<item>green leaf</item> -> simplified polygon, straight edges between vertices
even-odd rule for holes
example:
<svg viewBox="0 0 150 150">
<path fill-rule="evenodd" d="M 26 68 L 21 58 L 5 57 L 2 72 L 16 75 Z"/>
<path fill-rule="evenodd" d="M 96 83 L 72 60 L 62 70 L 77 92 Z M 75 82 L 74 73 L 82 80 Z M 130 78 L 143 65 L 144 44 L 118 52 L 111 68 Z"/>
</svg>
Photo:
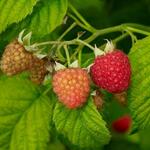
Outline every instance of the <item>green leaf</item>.
<svg viewBox="0 0 150 150">
<path fill-rule="evenodd" d="M 40 1 L 40 4 L 35 8 L 33 13 L 24 20 L 21 24 L 21 26 L 26 26 L 28 31 L 32 31 L 36 36 L 43 36 L 50 33 L 58 26 L 63 22 L 63 19 L 65 15 L 67 10 L 68 2 L 67 0 L 43 0 L 45 1 Z"/>
<path fill-rule="evenodd" d="M 9 150 L 7 149 L 14 150 L 36 150 L 38 149 L 43 150 L 47 150 L 47 143 L 49 142 L 50 138 L 49 131 L 50 133 L 50 126 L 52 119 L 53 102 L 48 97 L 41 93 L 40 89 L 35 85 L 32 84 L 28 79 L 26 75 L 21 75 L 19 76 L 11 77 L 9 78 L 5 76 L 0 76 L 0 149 L 3 150 Z"/>
<path fill-rule="evenodd" d="M 106 124 L 104 120 L 103 120 L 101 116 L 96 109 L 96 108 L 92 102 L 92 100 L 90 97 L 89 102 L 85 107 L 84 107 L 80 109 L 70 110 L 63 106 L 62 104 L 58 103 L 57 103 L 55 108 L 54 111 L 54 115 L 53 119 L 55 123 L 56 128 L 60 134 L 64 135 L 64 137 L 68 138 L 69 141 L 73 144 L 82 148 L 86 147 L 91 148 L 100 147 L 103 145 L 108 143 L 110 139 L 110 135 L 108 129 L 106 128 Z"/>
<path fill-rule="evenodd" d="M 132 48 L 130 53 L 129 56 L 131 62 L 132 70 L 132 80 L 130 88 L 128 92 L 129 106 L 129 108 L 132 114 L 132 116 L 136 124 L 138 125 L 139 129 L 142 129 L 150 126 L 150 87 L 149 89 L 150 83 L 150 41 L 150 37 L 148 37 L 138 41 Z"/>
<path fill-rule="evenodd" d="M 37 2 L 38 0 L 9 0 L 5 1 L 7 0 L 0 0 L 0 23 L 1 21 L 0 26 L 0 33 L 5 30 L 7 26 L 13 23 L 14 23 L 18 22 L 24 18 L 29 14 L 32 12 L 34 6 Z"/>
<path fill-rule="evenodd" d="M 49 34 L 57 27 L 61 24 L 63 23 L 63 19 L 66 13 L 68 4 L 68 0 L 42 0 L 38 2 L 38 3 L 34 8 L 32 14 L 27 16 L 27 17 L 20 22 L 15 24 L 12 24 L 6 31 L 1 34 L 0 35 L 0 48 L 5 46 L 5 43 L 8 42 L 17 36 L 21 30 L 26 29 L 26 32 L 33 32 L 33 38 L 36 39 L 42 38 L 47 35 Z M 1 52 L 1 48 L 0 50 Z"/>
</svg>

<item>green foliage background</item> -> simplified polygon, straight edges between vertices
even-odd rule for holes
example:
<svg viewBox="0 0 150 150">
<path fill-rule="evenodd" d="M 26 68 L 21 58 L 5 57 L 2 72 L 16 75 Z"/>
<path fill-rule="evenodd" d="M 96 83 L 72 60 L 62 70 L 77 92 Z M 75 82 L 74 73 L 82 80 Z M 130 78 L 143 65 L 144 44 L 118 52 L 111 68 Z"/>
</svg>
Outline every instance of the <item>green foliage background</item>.
<svg viewBox="0 0 150 150">
<path fill-rule="evenodd" d="M 84 109 L 74 110 L 72 111 L 67 109 L 58 102 L 57 98 L 50 89 L 49 93 L 45 94 L 45 90 L 49 87 L 49 83 L 42 86 L 33 85 L 28 79 L 28 74 L 23 74 L 10 78 L 7 77 L 1 74 L 0 79 L 0 150 L 80 150 L 88 149 L 109 150 L 150 150 L 150 145 L 148 140 L 150 137 L 150 119 L 149 115 L 150 109 L 150 104 L 149 99 L 150 95 L 149 86 L 150 81 L 149 76 L 150 71 L 149 62 L 150 38 L 138 33 L 135 33 L 138 39 L 137 43 L 133 45 L 130 35 L 128 36 L 117 43 L 117 48 L 121 49 L 129 55 L 133 70 L 132 84 L 128 92 L 128 108 L 125 108 L 119 105 L 112 95 L 104 92 L 104 99 L 106 103 L 103 109 L 99 113 L 92 102 L 90 97 Z M 69 11 L 67 0 L 6 0 L 0 0 L 0 54 L 2 54 L 5 46 L 13 39 L 17 36 L 20 31 L 25 28 L 26 32 L 33 31 L 33 41 L 57 40 L 64 31 L 72 24 L 73 20 L 68 17 L 67 24 L 62 24 L 67 11 Z M 68 0 L 84 17 L 89 23 L 97 29 L 101 29 L 125 23 L 136 23 L 144 25 L 148 27 L 141 26 L 145 31 L 150 32 L 150 0 L 126 0 L 122 1 L 118 0 Z M 111 131 L 110 125 L 113 120 L 127 113 L 131 113 L 133 120 L 134 120 L 131 134 L 127 135 L 117 135 Z M 86 67 L 91 64 L 94 58 L 93 52 L 84 47 L 82 57 L 82 67 Z M 119 36 L 119 32 L 105 34 L 91 42 L 91 44 L 103 45 L 105 43 L 104 39 L 113 39 Z M 63 40 L 68 40 L 76 38 L 78 32 L 86 30 L 78 26 L 71 31 L 69 33 Z M 92 34 L 87 30 L 83 38 L 85 38 Z"/>
</svg>

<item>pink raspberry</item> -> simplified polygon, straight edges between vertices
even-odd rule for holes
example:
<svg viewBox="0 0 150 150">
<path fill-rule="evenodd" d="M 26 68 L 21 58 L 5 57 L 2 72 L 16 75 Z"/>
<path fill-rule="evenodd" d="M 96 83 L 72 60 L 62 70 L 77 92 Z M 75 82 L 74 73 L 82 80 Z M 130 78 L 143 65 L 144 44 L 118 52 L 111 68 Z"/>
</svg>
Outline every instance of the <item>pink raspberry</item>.
<svg viewBox="0 0 150 150">
<path fill-rule="evenodd" d="M 59 70 L 53 77 L 53 82 L 52 80 L 53 88 L 54 92 L 56 93 L 60 101 L 61 102 L 69 108 L 72 109 L 79 107 L 81 107 L 87 100 L 88 95 L 89 97 L 90 87 L 90 82 L 89 77 L 86 71 L 80 68 L 69 68 L 71 69 L 67 69 Z"/>
</svg>

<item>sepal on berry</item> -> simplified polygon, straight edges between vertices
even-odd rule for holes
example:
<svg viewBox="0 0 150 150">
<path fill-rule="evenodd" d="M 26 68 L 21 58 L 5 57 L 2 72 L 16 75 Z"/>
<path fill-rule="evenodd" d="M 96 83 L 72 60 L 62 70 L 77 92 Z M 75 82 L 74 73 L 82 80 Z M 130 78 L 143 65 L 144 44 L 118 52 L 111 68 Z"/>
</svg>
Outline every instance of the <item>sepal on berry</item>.
<svg viewBox="0 0 150 150">
<path fill-rule="evenodd" d="M 115 47 L 112 41 L 109 41 L 107 38 L 106 40 L 107 42 L 104 50 L 99 49 L 95 44 L 95 50 L 94 51 L 95 57 L 99 56 L 104 55 L 107 53 L 109 53 L 113 51 L 114 51 Z"/>
<path fill-rule="evenodd" d="M 95 57 L 100 56 L 105 54 L 105 52 L 104 51 L 100 49 L 95 45 L 95 50 L 94 51 Z"/>
<path fill-rule="evenodd" d="M 32 31 L 31 33 L 30 31 L 27 35 L 23 36 L 25 31 L 25 29 L 23 30 L 19 33 L 18 40 L 18 42 L 22 45 L 26 46 L 30 46 L 31 42 Z"/>
<path fill-rule="evenodd" d="M 104 51 L 105 53 L 109 53 L 113 51 L 114 51 L 115 47 L 112 41 L 110 41 L 107 39 L 105 40 L 107 41 Z"/>
<path fill-rule="evenodd" d="M 54 65 L 55 71 L 58 71 L 62 69 L 65 69 L 66 67 L 60 63 L 56 62 L 55 63 L 55 67 Z"/>
<path fill-rule="evenodd" d="M 91 92 L 91 96 L 96 96 L 96 90 L 95 90 Z"/>
<path fill-rule="evenodd" d="M 75 68 L 79 67 L 79 65 L 78 60 L 76 60 L 70 64 L 69 67 L 70 68 Z"/>
<path fill-rule="evenodd" d="M 38 58 L 41 59 L 47 56 L 47 54 L 43 53 L 43 50 L 46 48 L 39 48 L 37 45 L 37 43 L 35 43 L 31 45 L 31 42 L 32 32 L 30 32 L 24 36 L 25 29 L 21 31 L 18 37 L 18 42 L 22 45 L 23 45 L 26 51 L 34 53 L 32 54 L 34 55 Z"/>
<path fill-rule="evenodd" d="M 55 71 L 58 71 L 66 68 L 67 67 L 62 64 L 61 63 L 55 62 L 55 67 L 54 65 Z M 71 68 L 78 68 L 79 66 L 78 60 L 75 60 L 75 61 L 71 63 L 68 67 Z"/>
</svg>

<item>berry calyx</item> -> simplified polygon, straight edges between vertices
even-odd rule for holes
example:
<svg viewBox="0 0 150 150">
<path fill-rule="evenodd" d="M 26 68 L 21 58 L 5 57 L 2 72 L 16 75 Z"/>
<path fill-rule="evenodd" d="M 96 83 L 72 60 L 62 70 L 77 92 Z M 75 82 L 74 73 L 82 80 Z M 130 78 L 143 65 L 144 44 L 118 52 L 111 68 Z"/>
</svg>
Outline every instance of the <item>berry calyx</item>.
<svg viewBox="0 0 150 150">
<path fill-rule="evenodd" d="M 89 97 L 90 87 L 90 82 L 89 77 L 86 71 L 80 68 L 69 68 L 67 69 L 59 70 L 54 74 L 52 83 L 54 92 L 56 93 L 58 97 L 60 102 L 61 102 L 69 108 L 72 109 L 79 107 L 81 107 L 87 100 L 88 95 Z"/>
<path fill-rule="evenodd" d="M 114 50 L 114 51 L 106 53 L 106 54 L 99 56 L 97 56 L 94 62 L 94 63 L 90 69 L 91 71 L 91 76 L 93 81 L 97 86 L 110 92 L 111 93 L 120 93 L 126 90 L 127 90 L 128 86 L 129 86 L 131 73 L 131 68 L 129 60 L 126 54 L 119 50 Z"/>
<path fill-rule="evenodd" d="M 115 132 L 120 133 L 127 133 L 128 132 L 130 128 L 132 123 L 132 118 L 128 115 L 124 115 L 126 116 L 123 116 L 112 122 L 112 128 Z"/>
</svg>

